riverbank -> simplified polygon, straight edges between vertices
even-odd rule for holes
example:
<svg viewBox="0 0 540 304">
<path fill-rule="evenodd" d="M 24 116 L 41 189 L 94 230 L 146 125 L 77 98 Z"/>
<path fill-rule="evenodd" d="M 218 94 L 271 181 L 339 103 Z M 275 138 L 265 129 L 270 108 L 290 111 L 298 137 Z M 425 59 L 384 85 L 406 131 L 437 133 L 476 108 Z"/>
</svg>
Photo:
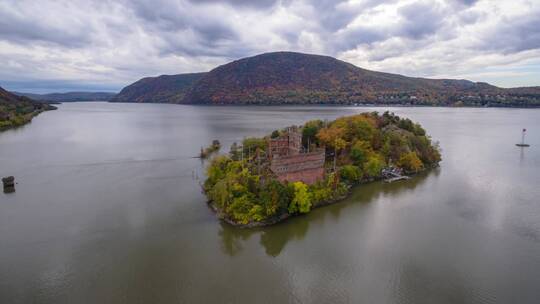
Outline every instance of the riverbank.
<svg viewBox="0 0 540 304">
<path fill-rule="evenodd" d="M 218 217 L 222 221 L 232 226 L 244 229 L 257 228 L 271 226 L 285 221 L 290 218 L 302 215 L 303 214 L 294 214 L 286 213 L 258 222 L 250 222 L 246 224 L 237 222 L 219 209 L 212 201 L 207 201 L 208 206 Z M 378 182 L 384 182 L 384 178 L 382 175 L 375 178 L 371 178 L 354 184 L 348 184 L 346 187 L 346 193 L 335 197 L 331 199 L 319 202 L 311 206 L 311 210 L 318 208 L 327 206 L 341 202 L 349 197 L 354 189 L 360 186 Z M 437 164 L 427 168 L 411 173 L 405 176 L 412 178 L 411 179 L 420 174 L 439 168 L 439 164 Z M 398 183 L 403 181 L 401 180 L 395 182 Z"/>
<path fill-rule="evenodd" d="M 21 115 L 13 114 L 15 113 L 10 113 L 6 114 L 6 120 L 0 120 L 0 132 L 20 127 L 25 125 L 31 122 L 33 118 L 40 114 L 44 112 L 53 110 L 57 110 L 57 107 L 53 106 L 49 104 L 42 104 L 38 107 L 32 112 Z"/>
</svg>

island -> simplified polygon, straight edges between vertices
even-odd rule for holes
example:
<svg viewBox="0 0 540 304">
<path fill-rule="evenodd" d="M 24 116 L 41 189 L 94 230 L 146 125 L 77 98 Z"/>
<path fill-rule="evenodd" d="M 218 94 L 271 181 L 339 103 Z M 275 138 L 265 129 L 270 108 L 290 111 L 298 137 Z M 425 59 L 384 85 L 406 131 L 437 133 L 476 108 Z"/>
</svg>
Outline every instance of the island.
<svg viewBox="0 0 540 304">
<path fill-rule="evenodd" d="M 207 177 L 203 185 L 203 190 L 207 197 L 209 206 L 215 211 L 219 218 L 233 225 L 243 227 L 254 227 L 274 224 L 296 215 L 307 213 L 314 208 L 337 202 L 346 197 L 354 185 L 383 179 L 394 180 L 439 166 L 441 159 L 441 152 L 437 142 L 433 142 L 421 125 L 410 120 L 388 112 L 371 112 L 338 118 L 334 121 L 312 120 L 300 126 L 292 126 L 276 131 L 262 138 L 249 137 L 244 139 L 241 145 L 233 144 L 228 155 L 217 155 L 211 159 L 206 172 Z"/>
</svg>

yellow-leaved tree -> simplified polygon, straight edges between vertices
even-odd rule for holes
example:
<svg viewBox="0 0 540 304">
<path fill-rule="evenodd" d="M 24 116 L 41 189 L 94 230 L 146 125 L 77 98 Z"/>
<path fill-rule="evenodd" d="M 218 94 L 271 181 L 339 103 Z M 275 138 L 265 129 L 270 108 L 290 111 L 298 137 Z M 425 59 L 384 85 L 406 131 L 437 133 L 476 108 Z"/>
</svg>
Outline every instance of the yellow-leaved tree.
<svg viewBox="0 0 540 304">
<path fill-rule="evenodd" d="M 291 214 L 299 212 L 300 213 L 306 213 L 310 211 L 311 207 L 311 195 L 308 191 L 307 185 L 300 181 L 298 181 L 293 183 L 294 191 L 294 195 L 292 200 L 289 206 L 288 210 Z"/>
<path fill-rule="evenodd" d="M 404 169 L 405 171 L 410 172 L 417 172 L 423 168 L 423 164 L 416 153 L 416 152 L 413 151 L 405 154 L 401 156 L 398 162 L 398 166 Z"/>
</svg>

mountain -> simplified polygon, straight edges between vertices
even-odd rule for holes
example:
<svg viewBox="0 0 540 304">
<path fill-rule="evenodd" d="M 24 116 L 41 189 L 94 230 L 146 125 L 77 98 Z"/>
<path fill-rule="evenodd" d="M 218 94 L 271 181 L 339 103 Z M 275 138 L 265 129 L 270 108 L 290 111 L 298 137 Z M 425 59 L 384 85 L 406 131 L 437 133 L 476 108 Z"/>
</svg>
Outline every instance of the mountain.
<svg viewBox="0 0 540 304">
<path fill-rule="evenodd" d="M 38 101 L 63 102 L 93 101 L 108 101 L 112 99 L 117 93 L 103 92 L 74 92 L 60 93 L 38 94 L 30 93 L 12 92 L 15 94 L 21 96 L 25 96 Z"/>
<path fill-rule="evenodd" d="M 18 96 L 7 91 L 0 87 L 0 131 L 6 129 L 23 125 L 31 121 L 34 116 L 44 111 L 56 109 L 55 107 L 45 103 L 35 101 L 27 97 L 22 96 Z"/>
<path fill-rule="evenodd" d="M 181 103 L 183 100 L 185 95 L 189 88 L 202 77 L 206 74 L 204 73 L 192 73 L 188 74 L 168 75 L 163 75 L 156 77 L 149 77 L 141 79 L 130 85 L 122 89 L 110 102 L 136 102 L 140 103 L 144 102 L 151 103 Z"/>
<path fill-rule="evenodd" d="M 176 88 L 171 84 L 175 78 L 185 77 L 193 74 L 185 74 L 143 79 L 123 89 L 114 101 L 124 95 L 129 97 L 117 101 L 154 102 L 163 102 L 193 104 L 209 104 L 222 105 L 245 104 L 379 104 L 455 106 L 540 106 L 540 87 L 533 87 L 504 89 L 482 82 L 474 82 L 467 80 L 419 78 L 367 70 L 331 57 L 290 52 L 274 52 L 241 59 L 220 66 L 207 73 L 201 73 L 187 81 L 182 82 L 181 88 Z"/>
<path fill-rule="evenodd" d="M 215 68 L 198 81 L 186 96 L 184 103 L 201 104 L 351 104 L 360 103 L 383 104 L 450 105 L 498 105 L 503 106 L 540 105 L 540 90 L 536 88 L 503 89 L 484 83 L 465 80 L 416 78 L 367 70 L 331 57 L 288 52 L 275 52 L 242 59 Z"/>
</svg>

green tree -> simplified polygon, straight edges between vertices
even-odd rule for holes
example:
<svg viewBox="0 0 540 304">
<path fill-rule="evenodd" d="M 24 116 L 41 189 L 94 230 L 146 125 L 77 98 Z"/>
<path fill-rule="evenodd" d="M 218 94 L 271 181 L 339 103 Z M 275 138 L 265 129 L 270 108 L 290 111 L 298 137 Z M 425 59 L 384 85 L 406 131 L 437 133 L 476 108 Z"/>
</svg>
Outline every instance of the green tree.
<svg viewBox="0 0 540 304">
<path fill-rule="evenodd" d="M 370 177 L 378 177 L 381 173 L 381 172 L 385 165 L 384 161 L 378 156 L 374 155 L 369 157 L 363 168 L 364 170 L 365 175 L 369 176 Z"/>
<path fill-rule="evenodd" d="M 370 116 L 363 114 L 352 116 L 348 119 L 350 119 L 350 130 L 349 135 L 351 139 L 358 139 L 370 142 L 376 132 L 375 122 Z"/>
<path fill-rule="evenodd" d="M 294 190 L 294 195 L 288 209 L 289 213 L 293 214 L 296 213 L 306 213 L 310 211 L 311 205 L 311 196 L 308 190 L 307 185 L 300 181 L 292 183 Z"/>
<path fill-rule="evenodd" d="M 205 188 L 210 188 L 214 186 L 217 182 L 225 177 L 229 163 L 231 162 L 230 158 L 223 156 L 218 156 L 213 158 L 210 164 L 207 168 L 207 178 L 205 182 Z"/>
<path fill-rule="evenodd" d="M 252 197 L 248 193 L 239 197 L 234 198 L 232 202 L 227 209 L 227 213 L 237 222 L 243 224 L 248 224 L 252 220 L 251 215 L 251 210 L 254 206 Z"/>
<path fill-rule="evenodd" d="M 312 120 L 305 123 L 302 129 L 302 143 L 305 147 L 309 144 L 318 144 L 319 142 L 317 136 L 318 131 L 323 127 L 324 122 L 321 120 Z"/>
<path fill-rule="evenodd" d="M 355 183 L 359 181 L 362 177 L 362 173 L 360 169 L 356 166 L 352 165 L 345 165 L 341 167 L 339 172 L 342 179 L 350 183 Z"/>
<path fill-rule="evenodd" d="M 257 149 L 258 148 L 262 151 L 266 151 L 267 147 L 267 142 L 265 138 L 261 138 L 250 137 L 243 139 L 243 151 L 245 159 L 247 157 L 254 156 Z"/>
<path fill-rule="evenodd" d="M 361 166 L 367 161 L 370 154 L 372 154 L 371 147 L 369 143 L 365 141 L 361 140 L 357 140 L 353 145 L 351 148 L 350 155 L 351 159 L 353 160 L 356 165 Z"/>
<path fill-rule="evenodd" d="M 266 216 L 272 216 L 279 213 L 287 212 L 288 205 L 292 198 L 291 192 L 288 189 L 288 188 L 278 181 L 273 178 L 265 183 L 260 193 L 259 198 L 261 204 L 265 211 Z"/>
</svg>

